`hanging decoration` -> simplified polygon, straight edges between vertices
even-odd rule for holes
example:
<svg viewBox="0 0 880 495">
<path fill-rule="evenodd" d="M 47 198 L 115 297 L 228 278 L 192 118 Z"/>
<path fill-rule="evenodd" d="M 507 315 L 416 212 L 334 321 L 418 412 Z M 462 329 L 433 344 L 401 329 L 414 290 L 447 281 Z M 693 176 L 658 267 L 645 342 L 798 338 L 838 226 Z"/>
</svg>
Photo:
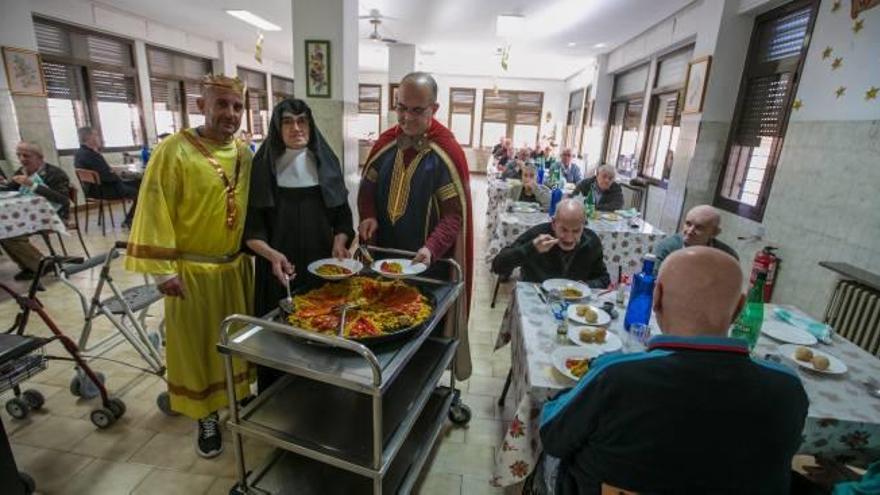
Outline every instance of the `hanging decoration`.
<svg viewBox="0 0 880 495">
<path fill-rule="evenodd" d="M 865 99 L 866 101 L 873 100 L 877 99 L 878 95 L 878 91 L 880 91 L 880 88 L 878 88 L 873 86 L 868 90 L 866 91 L 865 95 Z"/>
<path fill-rule="evenodd" d="M 255 47 L 254 57 L 256 61 L 262 64 L 262 54 L 263 50 L 264 36 L 262 32 L 259 32 Z"/>
<path fill-rule="evenodd" d="M 830 58 L 833 50 L 832 47 L 828 46 L 823 50 L 822 55 L 822 59 L 824 60 Z"/>
<path fill-rule="evenodd" d="M 831 12 L 835 12 L 839 10 L 841 6 L 841 0 L 835 0 L 832 5 L 831 10 Z"/>
<path fill-rule="evenodd" d="M 832 70 L 835 70 L 841 67 L 843 59 L 842 57 L 836 57 L 833 61 L 831 65 Z"/>
<path fill-rule="evenodd" d="M 507 44 L 502 51 L 501 62 L 501 68 L 505 71 L 507 71 L 509 67 L 509 60 L 511 45 Z"/>
<path fill-rule="evenodd" d="M 862 11 L 867 10 L 876 6 L 880 5 L 880 0 L 852 0 L 851 15 L 851 19 L 856 19 Z"/>
<path fill-rule="evenodd" d="M 858 33 L 863 29 L 864 25 L 864 21 L 863 19 L 859 19 L 854 21 L 852 29 L 854 33 Z"/>
<path fill-rule="evenodd" d="M 844 96 L 845 93 L 847 88 L 844 86 L 839 86 L 835 91 L 836 96 L 838 99 Z"/>
<path fill-rule="evenodd" d="M 796 111 L 800 110 L 803 105 L 803 103 L 801 99 L 796 99 L 792 104 L 792 108 Z"/>
</svg>

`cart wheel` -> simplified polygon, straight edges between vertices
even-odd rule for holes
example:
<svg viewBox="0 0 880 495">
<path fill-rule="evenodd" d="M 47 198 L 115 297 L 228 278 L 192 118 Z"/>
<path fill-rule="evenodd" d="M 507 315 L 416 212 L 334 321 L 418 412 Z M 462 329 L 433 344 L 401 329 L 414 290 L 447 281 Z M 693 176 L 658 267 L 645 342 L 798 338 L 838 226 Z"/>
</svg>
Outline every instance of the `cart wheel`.
<svg viewBox="0 0 880 495">
<path fill-rule="evenodd" d="M 24 391 L 22 395 L 24 400 L 27 404 L 31 410 L 40 410 L 43 406 L 45 402 L 45 398 L 41 392 L 35 389 L 29 389 Z"/>
<path fill-rule="evenodd" d="M 472 412 L 468 406 L 459 402 L 460 403 L 453 403 L 450 407 L 448 415 L 449 419 L 456 425 L 463 425 L 468 424 L 472 416 Z"/>
<path fill-rule="evenodd" d="M 33 494 L 36 490 L 36 484 L 33 478 L 29 474 L 22 472 L 18 472 L 19 478 L 25 489 L 24 493 L 27 495 Z"/>
<path fill-rule="evenodd" d="M 80 377 L 77 372 L 72 378 L 69 387 L 70 392 L 73 396 L 80 397 L 82 394 L 82 383 Z"/>
<path fill-rule="evenodd" d="M 156 402 L 158 407 L 165 415 L 172 416 L 178 416 L 179 413 L 171 409 L 170 398 L 168 392 L 161 392 L 157 397 Z"/>
<path fill-rule="evenodd" d="M 90 415 L 91 422 L 100 429 L 104 429 L 109 427 L 116 421 L 116 417 L 110 409 L 102 408 L 92 411 Z"/>
<path fill-rule="evenodd" d="M 6 402 L 5 409 L 13 418 L 18 419 L 24 419 L 28 416 L 30 409 L 28 405 L 23 399 L 17 398 L 13 398 Z"/>
<path fill-rule="evenodd" d="M 100 394 L 98 386 L 85 374 L 81 374 L 81 397 L 85 399 L 91 399 L 96 397 Z M 95 374 L 99 381 L 102 385 L 106 383 L 106 379 L 104 374 L 100 372 L 96 372 Z"/>
<path fill-rule="evenodd" d="M 118 398 L 114 397 L 109 399 L 106 407 L 111 411 L 117 420 L 125 414 L 126 410 L 126 406 L 124 402 Z"/>
<path fill-rule="evenodd" d="M 231 488 L 229 494 L 232 495 L 246 495 L 247 493 L 246 491 L 241 488 L 239 484 L 237 484 Z"/>
</svg>

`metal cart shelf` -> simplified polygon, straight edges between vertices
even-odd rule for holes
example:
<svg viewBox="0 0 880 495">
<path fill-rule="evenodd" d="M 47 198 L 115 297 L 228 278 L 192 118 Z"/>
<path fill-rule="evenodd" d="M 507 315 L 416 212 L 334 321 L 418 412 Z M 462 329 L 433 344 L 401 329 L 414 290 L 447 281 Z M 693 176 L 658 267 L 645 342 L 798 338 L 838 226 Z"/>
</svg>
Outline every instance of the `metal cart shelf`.
<svg viewBox="0 0 880 495">
<path fill-rule="evenodd" d="M 449 387 L 438 386 L 444 371 L 452 364 L 459 340 L 432 335 L 463 290 L 461 270 L 453 260 L 440 260 L 452 266 L 453 282 L 416 277 L 408 280 L 433 296 L 436 308 L 427 322 L 410 338 L 369 348 L 356 342 L 306 331 L 277 321 L 277 310 L 263 319 L 234 315 L 224 321 L 218 348 L 224 355 L 228 378 L 232 373 L 233 356 L 288 373 L 242 409 L 238 409 L 231 384 L 226 388 L 230 398 L 230 416 L 239 482 L 230 493 L 362 494 L 410 493 L 446 418 L 456 408 L 464 408 L 454 387 L 454 369 Z M 246 474 L 241 435 L 256 437 L 277 448 L 261 468 Z M 379 252 L 403 253 L 375 248 Z"/>
</svg>

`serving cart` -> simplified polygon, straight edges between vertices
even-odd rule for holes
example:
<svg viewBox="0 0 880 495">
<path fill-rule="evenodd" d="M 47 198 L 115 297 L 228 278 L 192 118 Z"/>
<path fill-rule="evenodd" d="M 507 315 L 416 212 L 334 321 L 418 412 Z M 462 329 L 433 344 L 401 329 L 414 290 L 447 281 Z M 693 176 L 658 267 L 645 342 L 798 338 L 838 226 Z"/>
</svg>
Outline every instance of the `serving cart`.
<svg viewBox="0 0 880 495">
<path fill-rule="evenodd" d="M 238 481 L 231 494 L 275 493 L 318 494 L 365 494 L 410 493 L 448 416 L 453 423 L 464 424 L 470 420 L 470 409 L 460 401 L 452 368 L 449 387 L 439 385 L 444 371 L 452 365 L 459 339 L 442 337 L 435 330 L 458 301 L 464 286 L 461 267 L 451 259 L 437 260 L 450 266 L 452 281 L 413 276 L 406 280 L 432 299 L 434 309 L 428 320 L 403 339 L 369 347 L 359 342 L 299 329 L 281 320 L 277 309 L 262 319 L 238 315 L 229 316 L 221 326 L 219 349 L 224 355 L 230 408 L 228 427 L 232 430 Z M 233 357 L 287 373 L 242 409 L 237 404 L 233 386 Z M 276 447 L 263 464 L 249 473 L 246 469 L 242 435 L 257 438 Z M 370 251 L 411 257 L 416 253 L 370 247 Z"/>
</svg>

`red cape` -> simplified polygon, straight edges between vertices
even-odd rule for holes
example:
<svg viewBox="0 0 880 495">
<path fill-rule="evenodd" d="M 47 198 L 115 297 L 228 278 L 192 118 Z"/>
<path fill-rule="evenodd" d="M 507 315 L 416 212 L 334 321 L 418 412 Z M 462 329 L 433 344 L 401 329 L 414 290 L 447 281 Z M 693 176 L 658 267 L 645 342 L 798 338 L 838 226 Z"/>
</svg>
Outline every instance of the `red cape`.
<svg viewBox="0 0 880 495">
<path fill-rule="evenodd" d="M 443 149 L 454 163 L 456 169 L 465 194 L 464 198 L 466 209 L 465 213 L 464 238 L 466 243 L 464 264 L 459 261 L 463 266 L 466 285 L 466 307 L 469 311 L 473 285 L 473 227 L 471 195 L 469 185 L 469 170 L 464 153 L 451 131 L 435 119 L 433 119 L 425 136 Z M 367 164 L 373 159 L 374 155 L 398 138 L 402 131 L 399 125 L 395 126 L 383 132 L 372 147 L 366 161 Z"/>
</svg>

